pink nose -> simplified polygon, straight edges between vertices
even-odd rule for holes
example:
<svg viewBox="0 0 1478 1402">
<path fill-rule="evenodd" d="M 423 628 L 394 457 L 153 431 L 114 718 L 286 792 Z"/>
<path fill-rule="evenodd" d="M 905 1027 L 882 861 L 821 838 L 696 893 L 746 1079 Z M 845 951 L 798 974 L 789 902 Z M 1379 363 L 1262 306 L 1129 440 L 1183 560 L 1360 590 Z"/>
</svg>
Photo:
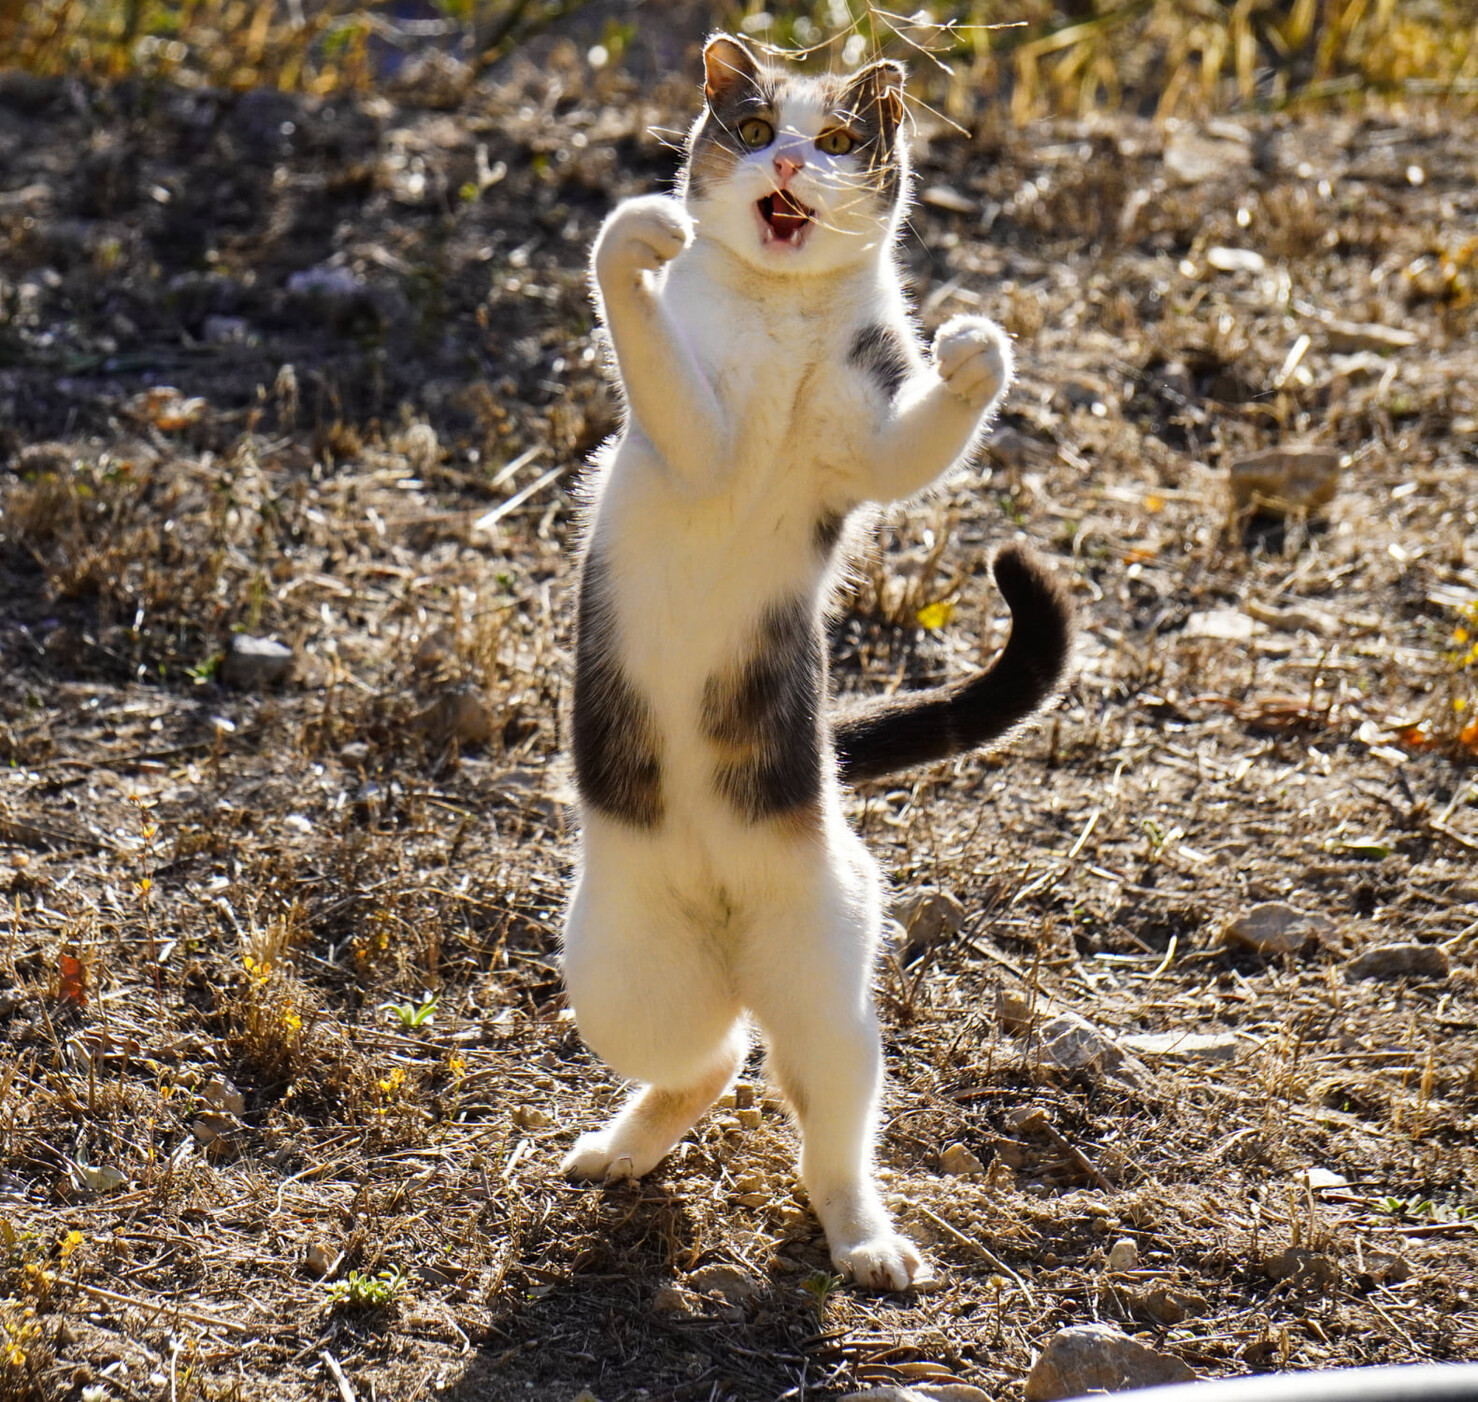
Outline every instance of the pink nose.
<svg viewBox="0 0 1478 1402">
<path fill-rule="evenodd" d="M 796 174 L 804 165 L 804 161 L 797 160 L 787 155 L 776 155 L 773 163 L 777 173 L 783 184 Z"/>
</svg>

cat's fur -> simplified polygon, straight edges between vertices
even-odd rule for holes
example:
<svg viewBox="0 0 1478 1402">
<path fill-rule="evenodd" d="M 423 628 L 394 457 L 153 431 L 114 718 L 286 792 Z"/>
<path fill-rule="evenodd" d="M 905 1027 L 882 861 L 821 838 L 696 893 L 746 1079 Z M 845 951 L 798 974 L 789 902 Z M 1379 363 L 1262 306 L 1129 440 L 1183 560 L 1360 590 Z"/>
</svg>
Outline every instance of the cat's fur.
<svg viewBox="0 0 1478 1402">
<path fill-rule="evenodd" d="M 870 983 L 885 899 L 880 870 L 844 818 L 839 779 L 869 778 L 995 740 L 1031 713 L 1061 682 L 1070 648 L 1070 609 L 1042 565 L 1020 548 L 1001 552 L 994 571 L 1014 615 L 1011 642 L 993 668 L 954 686 L 892 698 L 831 722 L 822 624 L 846 519 L 864 504 L 910 497 L 970 457 L 1012 377 L 1007 337 L 982 317 L 947 322 L 926 355 L 917 341 L 892 253 L 907 198 L 901 67 L 880 62 L 848 78 L 806 78 L 767 68 L 736 39 L 716 35 L 705 49 L 706 107 L 692 132 L 680 196 L 631 198 L 610 214 L 593 249 L 593 275 L 627 403 L 626 427 L 598 456 L 591 476 L 579 602 L 573 738 L 582 832 L 579 875 L 563 933 L 566 984 L 585 1042 L 640 1088 L 607 1126 L 579 1138 L 565 1168 L 588 1178 L 640 1177 L 656 1166 L 733 1078 L 756 1024 L 802 1132 L 801 1173 L 838 1268 L 870 1287 L 904 1289 L 922 1267 L 917 1248 L 895 1232 L 877 1190 L 872 1161 L 882 1063 Z M 857 139 L 852 152 L 828 156 L 815 141 L 840 125 Z M 756 116 L 774 127 L 773 142 L 751 151 L 739 129 Z"/>
</svg>

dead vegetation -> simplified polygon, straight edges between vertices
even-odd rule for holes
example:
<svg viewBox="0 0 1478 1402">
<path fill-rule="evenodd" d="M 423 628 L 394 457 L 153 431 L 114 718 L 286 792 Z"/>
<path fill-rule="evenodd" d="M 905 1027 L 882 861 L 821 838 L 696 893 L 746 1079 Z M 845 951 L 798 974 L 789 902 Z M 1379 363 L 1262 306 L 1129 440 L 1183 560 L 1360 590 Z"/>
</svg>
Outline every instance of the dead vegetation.
<svg viewBox="0 0 1478 1402">
<path fill-rule="evenodd" d="M 882 1155 L 901 1218 L 938 1264 L 935 1290 L 879 1300 L 838 1285 L 793 1172 L 794 1134 L 758 1063 L 688 1145 L 646 1183 L 600 1192 L 558 1178 L 561 1150 L 621 1092 L 582 1048 L 560 995 L 555 938 L 572 853 L 559 745 L 574 472 L 613 421 L 583 289 L 582 255 L 610 200 L 664 180 L 673 160 L 652 128 L 682 128 L 691 98 L 557 43 L 456 110 L 349 97 L 39 85 L 0 92 L 0 511 L 0 830 L 7 894 L 0 928 L 0 1398 L 144 1398 L 779 1399 L 952 1378 L 1016 1399 L 1033 1355 L 1059 1326 L 1104 1319 L 1205 1373 L 1478 1356 L 1478 784 L 1478 551 L 1473 122 L 1459 106 L 1155 123 L 1135 116 L 952 127 L 919 113 L 919 202 L 905 254 L 928 326 L 961 309 L 996 313 L 1016 334 L 1023 371 L 981 474 L 882 522 L 880 551 L 840 610 L 832 640 L 838 687 L 866 691 L 964 672 L 1004 635 L 988 554 L 1021 531 L 1055 557 L 1083 613 L 1079 674 L 1059 709 L 1015 747 L 858 794 L 852 811 L 904 897 L 932 890 L 879 981 L 893 1075 Z M 237 638 L 276 638 L 293 649 L 292 677 L 261 686 Z M 1260 485 L 1238 511 L 1232 466 L 1267 452 Z M 1306 913 L 1296 922 L 1230 923 L 1269 901 Z M 1331 496 L 1299 501 L 1292 463 Z"/>
</svg>

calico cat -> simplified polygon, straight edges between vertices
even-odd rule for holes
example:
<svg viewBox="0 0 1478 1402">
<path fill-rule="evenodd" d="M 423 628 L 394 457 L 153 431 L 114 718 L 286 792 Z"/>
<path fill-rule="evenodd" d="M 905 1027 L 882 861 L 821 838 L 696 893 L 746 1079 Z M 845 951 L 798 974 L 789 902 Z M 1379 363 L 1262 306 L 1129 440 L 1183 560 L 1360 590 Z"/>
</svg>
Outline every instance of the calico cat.
<svg viewBox="0 0 1478 1402">
<path fill-rule="evenodd" d="M 847 520 L 867 504 L 908 498 L 972 456 L 1012 376 L 1010 343 L 995 323 L 973 316 L 948 321 L 925 355 L 911 321 L 892 252 L 909 197 L 901 66 L 881 61 L 848 76 L 805 77 L 767 66 L 736 38 L 717 34 L 704 48 L 706 107 L 692 129 L 678 195 L 627 199 L 608 216 L 593 249 L 594 286 L 625 396 L 625 428 L 597 456 L 587 484 L 572 723 L 581 833 L 579 872 L 564 931 L 564 979 L 586 1044 L 641 1087 L 607 1125 L 578 1139 L 565 1171 L 600 1180 L 648 1173 L 725 1089 L 746 1055 L 752 1021 L 802 1131 L 801 1174 L 838 1269 L 869 1288 L 906 1289 L 923 1265 L 917 1248 L 893 1229 L 872 1171 L 882 1056 L 869 983 L 885 904 L 882 875 L 843 815 L 841 785 L 945 758 L 1005 736 L 1062 683 L 1071 646 L 1071 609 L 1043 565 L 1017 546 L 998 553 L 993 574 L 1014 616 L 1009 644 L 989 670 L 949 686 L 877 700 L 852 715 L 830 716 L 823 625 Z"/>
</svg>

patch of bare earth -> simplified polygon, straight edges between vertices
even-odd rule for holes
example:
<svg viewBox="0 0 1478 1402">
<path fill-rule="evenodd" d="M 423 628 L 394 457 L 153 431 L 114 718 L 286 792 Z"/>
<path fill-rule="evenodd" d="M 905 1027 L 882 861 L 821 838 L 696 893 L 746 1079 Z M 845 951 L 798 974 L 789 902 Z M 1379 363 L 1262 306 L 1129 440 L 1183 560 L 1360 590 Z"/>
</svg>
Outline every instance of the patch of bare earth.
<svg viewBox="0 0 1478 1402">
<path fill-rule="evenodd" d="M 876 1298 L 837 1284 L 793 1171 L 795 1133 L 755 1061 L 738 1090 L 649 1181 L 603 1190 L 561 1180 L 560 1154 L 622 1091 L 582 1047 L 560 992 L 555 940 L 572 852 L 558 708 L 567 683 L 573 482 L 582 456 L 615 421 L 597 366 L 581 260 L 604 209 L 673 169 L 649 126 L 683 127 L 689 97 L 575 72 L 572 59 L 446 110 L 158 91 L 10 91 L 0 127 L 0 402 L 7 417 L 0 552 L 0 845 L 6 897 L 0 919 L 0 1396 L 161 1398 L 760 1399 L 839 1396 L 870 1383 L 956 1379 L 1016 1399 L 1034 1354 L 1061 1325 L 1108 1320 L 1205 1374 L 1478 1356 L 1478 809 L 1462 611 L 1478 594 L 1478 345 L 1473 326 L 1476 129 L 1471 119 L 1308 117 L 1169 131 L 1129 121 L 919 136 L 921 200 L 904 253 L 929 327 L 962 309 L 994 313 L 1017 335 L 1023 371 L 984 467 L 925 504 L 892 511 L 833 632 L 838 688 L 865 692 L 968 671 L 1005 636 L 988 555 L 1021 532 L 1053 557 L 1081 609 L 1078 675 L 1056 711 L 1011 747 L 856 794 L 851 811 L 904 896 L 938 887 L 964 917 L 932 943 L 920 924 L 878 978 L 891 1078 L 880 1154 L 900 1218 L 936 1263 L 927 1293 Z M 1328 507 L 1250 523 L 1230 511 L 1231 463 L 1294 443 L 1344 458 Z M 1280 950 L 1224 942 L 1228 922 L 1269 900 L 1321 917 Z M 228 685 L 234 635 L 278 638 L 296 657 L 286 683 Z M 1422 946 L 1369 978 L 1355 958 L 1393 943 Z M 1331 322 L 1375 323 L 1411 336 L 1352 338 Z"/>
</svg>

